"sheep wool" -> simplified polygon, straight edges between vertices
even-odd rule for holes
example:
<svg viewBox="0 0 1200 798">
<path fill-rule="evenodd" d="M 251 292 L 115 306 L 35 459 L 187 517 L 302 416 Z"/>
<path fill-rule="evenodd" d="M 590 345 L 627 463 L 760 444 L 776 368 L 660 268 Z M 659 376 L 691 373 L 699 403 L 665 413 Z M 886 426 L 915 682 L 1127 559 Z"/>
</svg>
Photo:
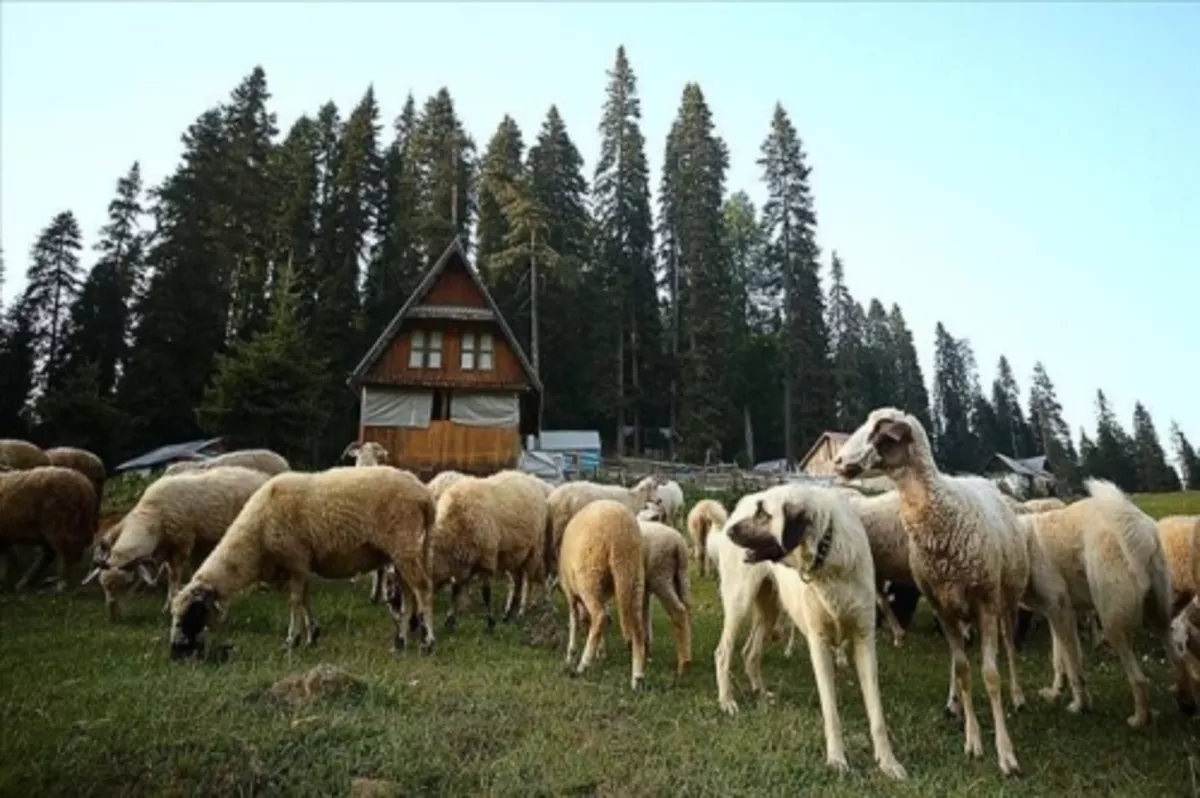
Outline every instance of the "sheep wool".
<svg viewBox="0 0 1200 798">
<path fill-rule="evenodd" d="M 286 458 L 268 449 L 246 449 L 233 451 L 210 458 L 199 458 L 184 460 L 171 464 L 164 472 L 164 476 L 199 470 L 204 470 L 226 466 L 241 466 L 263 472 L 270 477 L 290 470 L 290 465 Z"/>
<path fill-rule="evenodd" d="M 642 609 L 645 640 L 648 647 L 652 641 L 651 629 L 650 598 L 653 594 L 657 598 L 670 619 L 675 637 L 676 675 L 682 676 L 691 660 L 691 620 L 689 575 L 688 571 L 689 553 L 686 541 L 681 533 L 673 527 L 654 521 L 638 521 L 642 537 L 643 562 L 645 577 Z"/>
<path fill-rule="evenodd" d="M 712 532 L 719 530 L 723 527 L 727 519 L 728 514 L 723 505 L 713 499 L 704 499 L 697 502 L 690 511 L 687 518 L 687 528 L 695 547 L 695 552 L 699 571 L 702 576 L 708 571 L 709 559 L 706 555 L 707 549 L 707 539 Z"/>
<path fill-rule="evenodd" d="M 69 571 L 92 541 L 97 528 L 95 493 L 89 480 L 76 470 L 57 466 L 39 466 L 30 469 L 0 472 L 0 550 L 3 554 L 4 571 L 0 576 L 0 581 L 5 580 L 10 562 L 9 550 L 14 545 L 34 545 L 38 547 L 37 558 L 15 585 L 18 591 L 25 589 L 39 576 L 48 564 L 47 546 L 53 555 L 57 570 L 56 591 L 66 588 Z"/>
<path fill-rule="evenodd" d="M 37 446 L 27 441 L 18 439 L 0 439 L 0 471 L 7 470 L 24 470 L 52 464 L 48 456 Z"/>
<path fill-rule="evenodd" d="M 1200 515 L 1177 515 L 1160 518 L 1156 523 L 1157 533 L 1166 555 L 1173 591 L 1173 614 L 1178 613 L 1183 607 L 1197 592 L 1197 582 L 1192 569 L 1192 551 L 1200 537 Z"/>
<path fill-rule="evenodd" d="M 75 469 L 88 478 L 91 482 L 96 495 L 97 509 L 98 514 L 103 500 L 103 491 L 106 479 L 106 470 L 102 460 L 96 454 L 83 449 L 72 447 L 55 447 L 45 451 L 46 456 L 51 464 Z"/>
</svg>

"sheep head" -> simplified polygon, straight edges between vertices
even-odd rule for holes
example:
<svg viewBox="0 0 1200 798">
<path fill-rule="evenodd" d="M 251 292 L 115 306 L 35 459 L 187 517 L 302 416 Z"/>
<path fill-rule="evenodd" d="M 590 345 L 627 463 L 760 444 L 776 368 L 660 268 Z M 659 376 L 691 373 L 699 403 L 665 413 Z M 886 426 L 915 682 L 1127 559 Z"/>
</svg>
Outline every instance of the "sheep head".
<svg viewBox="0 0 1200 798">
<path fill-rule="evenodd" d="M 844 442 L 833 461 L 833 470 L 844 479 L 850 479 L 872 470 L 893 471 L 910 464 L 912 460 L 911 446 L 920 422 L 897 408 L 884 407 L 872 411 L 865 422 Z"/>
<path fill-rule="evenodd" d="M 648 501 L 646 505 L 638 514 L 638 521 L 666 522 L 666 512 L 660 498 L 656 496 Z"/>
<path fill-rule="evenodd" d="M 353 445 L 353 454 L 356 466 L 364 466 L 387 465 L 389 458 L 389 453 L 385 447 L 375 441 L 371 441 L 361 445 Z"/>
<path fill-rule="evenodd" d="M 741 502 L 726 525 L 726 535 L 731 542 L 747 550 L 744 562 L 751 564 L 765 561 L 778 562 L 786 558 L 814 531 L 815 521 L 801 504 L 764 491 L 751 502 Z"/>
<path fill-rule="evenodd" d="M 170 655 L 172 660 L 178 661 L 193 657 L 199 658 L 203 655 L 205 647 L 203 636 L 206 629 L 212 627 L 223 614 L 224 609 L 214 589 L 208 585 L 192 582 L 183 588 L 172 600 L 172 625 L 170 637 Z"/>
</svg>

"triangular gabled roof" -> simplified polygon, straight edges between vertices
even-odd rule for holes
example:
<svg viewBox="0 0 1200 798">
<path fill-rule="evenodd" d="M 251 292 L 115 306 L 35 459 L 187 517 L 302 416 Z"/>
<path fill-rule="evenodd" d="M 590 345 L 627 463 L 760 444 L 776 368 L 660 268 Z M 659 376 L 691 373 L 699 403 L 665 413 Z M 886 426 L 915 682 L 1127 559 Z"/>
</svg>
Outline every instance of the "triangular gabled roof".
<svg viewBox="0 0 1200 798">
<path fill-rule="evenodd" d="M 827 430 L 818 437 L 805 454 L 798 462 L 799 467 L 803 467 L 816 452 L 824 440 L 829 439 L 832 443 L 837 444 L 843 443 L 850 437 L 849 433 Z"/>
<path fill-rule="evenodd" d="M 493 317 L 519 361 L 528 380 L 540 395 L 543 391 L 543 386 L 512 330 L 507 323 L 490 293 L 476 270 L 470 264 L 460 237 L 456 236 L 382 332 L 351 374 L 347 384 L 352 386 L 363 381 L 394 339 L 404 320 L 430 290 L 453 259 L 457 258 L 483 297 Z"/>
</svg>

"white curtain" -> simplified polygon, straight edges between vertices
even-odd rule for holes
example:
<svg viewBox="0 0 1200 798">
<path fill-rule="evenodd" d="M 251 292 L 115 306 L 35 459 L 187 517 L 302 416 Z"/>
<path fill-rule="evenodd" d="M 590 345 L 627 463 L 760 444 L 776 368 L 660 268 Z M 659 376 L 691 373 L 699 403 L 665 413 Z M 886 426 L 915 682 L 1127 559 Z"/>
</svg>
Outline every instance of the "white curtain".
<svg viewBox="0 0 1200 798">
<path fill-rule="evenodd" d="M 450 412 L 450 421 L 466 426 L 494 427 L 515 426 L 519 423 L 519 407 L 517 395 L 512 393 L 452 393 Z"/>
<path fill-rule="evenodd" d="M 365 426 L 405 427 L 428 428 L 431 420 L 433 396 L 431 391 L 414 392 L 364 387 L 361 402 L 361 423 Z"/>
</svg>

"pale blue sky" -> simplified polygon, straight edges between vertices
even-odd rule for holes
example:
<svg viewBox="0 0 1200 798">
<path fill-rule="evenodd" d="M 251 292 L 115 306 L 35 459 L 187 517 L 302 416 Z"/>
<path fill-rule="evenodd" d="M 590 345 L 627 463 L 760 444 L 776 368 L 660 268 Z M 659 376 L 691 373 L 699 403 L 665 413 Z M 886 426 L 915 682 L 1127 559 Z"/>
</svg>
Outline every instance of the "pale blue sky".
<svg viewBox="0 0 1200 798">
<path fill-rule="evenodd" d="M 1127 428 L 1136 398 L 1146 402 L 1164 439 L 1172 417 L 1200 444 L 1200 371 L 1195 348 L 1200 288 L 1200 4 L 1029 4 L 561 4 L 11 3 L 0 4 L 0 231 L 9 275 L 5 298 L 20 290 L 31 243 L 56 211 L 73 209 L 92 245 L 119 176 L 138 158 L 149 185 L 175 168 L 187 124 L 226 95 L 257 62 L 265 67 L 281 129 L 330 98 L 347 110 L 373 81 L 387 121 L 397 114 L 409 90 L 421 101 L 444 84 L 481 149 L 506 111 L 531 140 L 551 103 L 557 104 L 592 173 L 606 70 L 623 42 L 636 70 L 655 185 L 665 137 L 685 81 L 699 81 L 731 151 L 730 190 L 745 189 L 759 203 L 763 194 L 755 161 L 776 100 L 787 107 L 809 153 L 825 263 L 834 247 L 845 260 L 850 288 L 860 300 L 899 301 L 914 331 L 927 377 L 932 373 L 933 327 L 938 320 L 973 344 L 987 386 L 1001 352 L 1012 360 L 1024 392 L 1035 359 L 1046 362 L 1074 431 L 1094 424 L 1093 393 L 1102 386 Z"/>
</svg>

